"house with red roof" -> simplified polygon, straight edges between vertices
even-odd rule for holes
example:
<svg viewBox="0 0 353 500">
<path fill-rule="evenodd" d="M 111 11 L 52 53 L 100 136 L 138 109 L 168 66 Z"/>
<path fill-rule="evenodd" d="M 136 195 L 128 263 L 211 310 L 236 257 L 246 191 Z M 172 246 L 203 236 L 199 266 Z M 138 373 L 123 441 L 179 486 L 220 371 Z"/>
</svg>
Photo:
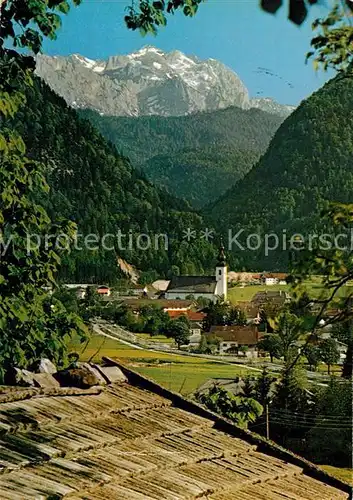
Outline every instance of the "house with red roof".
<svg viewBox="0 0 353 500">
<path fill-rule="evenodd" d="M 102 285 L 103 286 L 98 286 L 96 290 L 99 295 L 102 296 L 110 296 L 111 294 L 111 290 L 108 286 Z"/>
<path fill-rule="evenodd" d="M 191 335 L 189 341 L 189 345 L 198 345 L 200 341 L 203 328 L 203 321 L 206 316 L 206 313 L 199 311 L 185 310 L 187 311 L 167 310 L 167 313 L 171 319 L 175 319 L 183 315 L 188 318 L 191 326 L 190 331 L 191 329 Z"/>
</svg>

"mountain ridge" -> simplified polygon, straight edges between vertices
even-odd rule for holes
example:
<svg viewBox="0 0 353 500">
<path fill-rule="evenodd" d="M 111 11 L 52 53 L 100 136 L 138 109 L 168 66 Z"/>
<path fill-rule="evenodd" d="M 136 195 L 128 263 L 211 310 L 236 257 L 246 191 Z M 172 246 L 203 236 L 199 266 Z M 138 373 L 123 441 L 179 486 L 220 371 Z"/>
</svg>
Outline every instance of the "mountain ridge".
<svg viewBox="0 0 353 500">
<path fill-rule="evenodd" d="M 295 107 L 280 104 L 269 98 L 250 98 L 248 90 L 237 74 L 231 69 L 216 59 L 201 59 L 195 56 L 188 56 L 177 50 L 165 52 L 152 46 L 146 46 L 131 54 L 110 56 L 107 60 L 93 60 L 78 54 L 67 56 L 53 56 L 41 55 L 37 56 L 37 74 L 41 77 L 72 107 L 93 109 L 102 114 L 114 116 L 147 116 L 151 115 L 170 116 L 182 116 L 201 111 L 210 111 L 235 106 L 245 109 L 256 107 L 286 117 Z"/>
<path fill-rule="evenodd" d="M 63 260 L 60 277 L 62 281 L 81 283 L 114 283 L 121 275 L 117 261 L 123 259 L 149 275 L 148 282 L 159 276 L 166 276 L 172 271 L 188 274 L 207 272 L 213 264 L 216 254 L 212 245 L 200 240 L 189 244 L 183 237 L 185 228 L 192 227 L 199 230 L 204 227 L 202 217 L 193 210 L 187 202 L 176 198 L 154 185 L 107 141 L 103 137 L 88 120 L 84 120 L 42 81 L 36 77 L 33 87 L 26 89 L 27 104 L 19 109 L 14 118 L 8 119 L 4 125 L 21 134 L 26 146 L 27 156 L 42 163 L 45 176 L 50 188 L 47 197 L 40 193 L 34 193 L 38 203 L 45 207 L 54 223 L 62 218 L 75 222 L 78 227 L 78 245 Z M 85 244 L 85 237 L 94 236 L 95 244 Z M 168 245 L 163 238 L 155 241 L 155 235 L 166 235 Z M 145 235 L 142 245 L 138 244 L 138 235 Z M 151 243 L 146 246 L 147 234 Z M 104 236 L 109 236 L 104 245 Z"/>
<path fill-rule="evenodd" d="M 274 135 L 266 152 L 248 173 L 215 202 L 204 211 L 214 222 L 219 221 L 218 214 L 222 213 L 222 230 L 227 233 L 230 228 L 233 235 L 242 230 L 241 244 L 247 236 L 254 233 L 263 239 L 265 234 L 275 233 L 282 242 L 284 233 L 288 239 L 294 234 L 299 234 L 305 238 L 310 234 L 320 234 L 325 231 L 321 213 L 331 202 L 352 203 L 353 194 L 353 84 L 352 79 L 338 76 L 331 80 L 308 98 L 283 122 Z M 282 243 L 279 248 L 265 256 L 263 244 L 259 249 L 243 251 L 239 247 L 236 251 L 241 265 L 249 269 L 260 269 L 283 270 L 288 263 L 289 252 L 283 248 Z M 345 124 L 343 131 L 341 123 Z"/>
<path fill-rule="evenodd" d="M 90 120 L 106 139 L 112 142 L 122 154 L 129 157 L 134 165 L 141 169 L 149 179 L 157 185 L 167 189 L 174 196 L 183 197 L 198 209 L 216 199 L 231 185 L 246 174 L 265 151 L 273 135 L 284 119 L 280 116 L 268 113 L 256 108 L 244 110 L 238 107 L 227 108 L 210 112 L 199 112 L 191 115 L 175 117 L 152 116 L 134 117 L 122 117 L 102 116 L 93 110 L 79 110 L 80 115 Z"/>
</svg>

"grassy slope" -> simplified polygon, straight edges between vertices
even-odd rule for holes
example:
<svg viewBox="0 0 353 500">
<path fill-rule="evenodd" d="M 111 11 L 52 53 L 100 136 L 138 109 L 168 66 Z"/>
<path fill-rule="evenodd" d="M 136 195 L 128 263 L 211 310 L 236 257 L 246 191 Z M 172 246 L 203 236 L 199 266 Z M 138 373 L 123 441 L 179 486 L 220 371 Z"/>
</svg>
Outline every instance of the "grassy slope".
<svg viewBox="0 0 353 500">
<path fill-rule="evenodd" d="M 133 348 L 112 339 L 94 335 L 90 340 L 87 346 L 74 343 L 70 347 L 80 353 L 82 361 L 89 361 L 92 357 L 92 361 L 99 362 L 104 355 L 121 361 L 124 363 L 133 365 L 133 369 L 155 380 L 159 383 L 167 388 L 181 393 L 185 395 L 193 391 L 210 378 L 230 378 L 249 373 L 249 369 L 235 365 L 230 365 L 206 360 L 202 358 L 163 353 Z M 258 372 L 251 370 L 251 373 L 256 375 Z"/>
<path fill-rule="evenodd" d="M 328 465 L 320 465 L 320 467 L 330 474 L 348 483 L 353 485 L 353 469 L 345 468 L 341 468 L 335 467 Z"/>
</svg>

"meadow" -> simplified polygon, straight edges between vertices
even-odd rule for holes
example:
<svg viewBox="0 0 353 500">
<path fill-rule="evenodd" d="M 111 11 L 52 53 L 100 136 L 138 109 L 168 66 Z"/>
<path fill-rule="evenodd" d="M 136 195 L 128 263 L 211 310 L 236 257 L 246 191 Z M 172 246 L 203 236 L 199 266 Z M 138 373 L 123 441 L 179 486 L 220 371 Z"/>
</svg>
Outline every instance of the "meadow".
<svg viewBox="0 0 353 500">
<path fill-rule="evenodd" d="M 128 365 L 134 370 L 154 380 L 169 389 L 186 395 L 194 391 L 202 384 L 211 378 L 232 378 L 250 373 L 255 375 L 260 372 L 241 366 L 228 363 L 209 360 L 199 357 L 165 353 L 131 347 L 114 339 L 97 335 L 93 335 L 86 344 L 78 344 L 74 341 L 70 346 L 71 350 L 75 350 L 79 354 L 82 361 L 100 362 L 103 356 L 110 357 Z"/>
<path fill-rule="evenodd" d="M 276 291 L 280 290 L 290 292 L 290 285 L 274 285 L 270 286 L 262 285 L 248 285 L 246 286 L 237 286 L 228 289 L 228 298 L 231 303 L 234 303 L 240 301 L 251 301 L 254 296 L 259 292 L 268 291 Z"/>
<path fill-rule="evenodd" d="M 161 335 L 156 335 L 152 336 L 148 333 L 136 333 L 137 337 L 141 340 L 151 343 L 173 344 L 174 344 L 174 339 L 166 337 L 167 336 Z"/>
<path fill-rule="evenodd" d="M 135 366 L 136 371 L 156 381 L 166 388 L 184 395 L 190 394 L 206 381 L 212 378 L 233 378 L 246 375 L 250 373 L 249 369 L 241 366 L 228 364 L 223 364 L 215 362 L 202 360 L 204 362 L 174 363 L 173 362 L 160 364 L 156 366 Z M 251 374 L 255 375 L 260 372 L 251 371 Z"/>
<path fill-rule="evenodd" d="M 293 294 L 293 290 L 291 285 L 248 285 L 246 286 L 236 286 L 228 289 L 228 299 L 233 304 L 239 301 L 251 301 L 257 292 L 272 291 L 281 291 Z M 324 291 L 322 284 L 318 278 L 313 278 L 312 280 L 303 282 L 303 287 L 311 298 L 318 298 Z M 352 292 L 352 285 L 346 285 L 339 291 L 338 296 L 343 297 Z"/>
<path fill-rule="evenodd" d="M 320 467 L 326 471 L 328 473 L 352 485 L 353 485 L 353 469 L 345 468 L 340 468 L 328 465 L 320 465 Z"/>
</svg>

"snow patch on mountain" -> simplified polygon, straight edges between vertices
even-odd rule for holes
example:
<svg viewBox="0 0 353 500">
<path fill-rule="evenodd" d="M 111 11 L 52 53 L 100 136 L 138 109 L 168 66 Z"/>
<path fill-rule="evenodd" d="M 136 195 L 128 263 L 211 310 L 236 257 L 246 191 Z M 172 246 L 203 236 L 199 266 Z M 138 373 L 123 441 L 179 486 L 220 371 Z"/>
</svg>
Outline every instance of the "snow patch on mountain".
<svg viewBox="0 0 353 500">
<path fill-rule="evenodd" d="M 277 114 L 281 116 L 286 117 L 294 111 L 295 106 L 290 105 L 286 105 L 280 104 L 270 98 L 254 98 L 250 100 L 251 108 L 258 108 L 262 110 L 273 114 Z"/>
<path fill-rule="evenodd" d="M 236 73 L 219 61 L 212 59 L 202 60 L 194 56 L 188 56 L 177 50 L 166 52 L 152 46 L 146 46 L 131 54 L 111 56 L 107 61 L 97 61 L 77 54 L 67 57 L 53 57 L 38 55 L 36 72 L 73 107 L 94 109 L 101 113 L 118 116 L 122 115 L 129 116 L 147 115 L 178 116 L 203 111 L 210 111 L 235 106 L 245 109 L 256 107 L 269 112 L 286 116 L 292 111 L 292 107 L 281 105 L 270 99 L 250 99 L 247 89 Z"/>
</svg>

